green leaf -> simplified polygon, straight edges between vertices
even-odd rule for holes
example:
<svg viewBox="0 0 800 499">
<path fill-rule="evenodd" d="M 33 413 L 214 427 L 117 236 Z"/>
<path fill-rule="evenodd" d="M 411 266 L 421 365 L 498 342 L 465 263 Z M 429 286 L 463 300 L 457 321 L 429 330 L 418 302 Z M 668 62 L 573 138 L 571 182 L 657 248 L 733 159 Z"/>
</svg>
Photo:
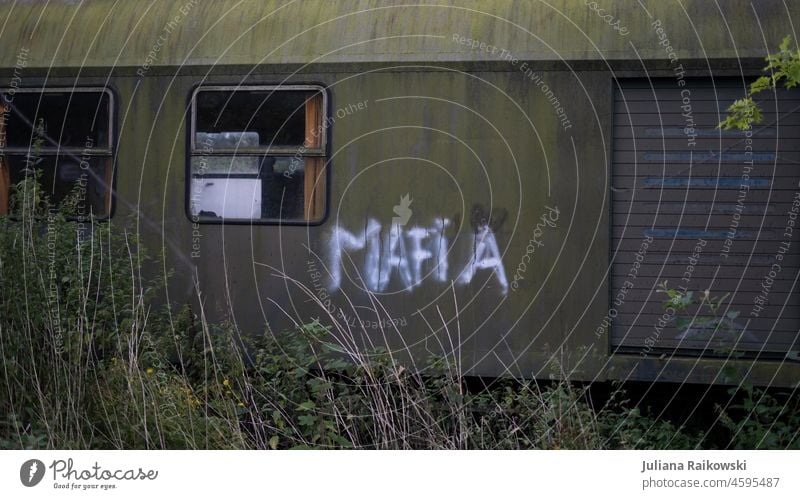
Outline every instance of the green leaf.
<svg viewBox="0 0 800 499">
<path fill-rule="evenodd" d="M 787 80 L 785 84 L 785 88 L 791 88 L 797 85 L 800 80 L 800 63 L 794 63 L 786 70 Z"/>
<path fill-rule="evenodd" d="M 717 128 L 746 130 L 751 128 L 753 124 L 761 122 L 761 113 L 760 109 L 750 97 L 735 100 L 727 109 L 728 115 L 723 121 L 718 124 Z"/>
<path fill-rule="evenodd" d="M 789 50 L 792 38 L 790 35 L 786 35 L 779 46 L 780 51 L 783 52 L 788 52 Z"/>
<path fill-rule="evenodd" d="M 345 351 L 343 347 L 337 344 L 329 342 L 321 342 L 321 345 L 328 350 L 331 351 L 339 353 L 344 353 Z"/>
<path fill-rule="evenodd" d="M 298 405 L 298 410 L 307 412 L 312 410 L 316 408 L 316 406 L 314 402 L 310 400 L 308 400 Z"/>
<path fill-rule="evenodd" d="M 310 384 L 312 392 L 316 394 L 325 392 L 329 390 L 333 389 L 334 385 L 330 382 L 324 382 L 316 381 L 314 384 Z"/>
<path fill-rule="evenodd" d="M 769 89 L 774 87 L 774 83 L 771 77 L 765 76 L 761 76 L 751 84 L 750 89 L 750 95 L 758 93 L 764 90 Z"/>
<path fill-rule="evenodd" d="M 311 427 L 316 425 L 316 417 L 312 415 L 302 415 L 298 417 L 298 421 L 300 425 L 307 427 Z"/>
<path fill-rule="evenodd" d="M 279 442 L 279 438 L 277 435 L 273 436 L 269 439 L 269 445 L 271 449 L 276 450 Z"/>
</svg>

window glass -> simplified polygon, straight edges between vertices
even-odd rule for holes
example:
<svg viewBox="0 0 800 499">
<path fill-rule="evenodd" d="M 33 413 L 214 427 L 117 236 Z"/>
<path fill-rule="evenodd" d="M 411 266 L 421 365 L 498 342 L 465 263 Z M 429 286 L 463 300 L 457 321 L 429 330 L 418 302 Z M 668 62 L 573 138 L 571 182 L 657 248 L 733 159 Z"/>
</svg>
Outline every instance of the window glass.
<svg viewBox="0 0 800 499">
<path fill-rule="evenodd" d="M 112 200 L 112 150 L 111 94 L 107 90 L 85 89 L 46 89 L 40 90 L 16 89 L 4 93 L 0 102 L 0 188 L 0 214 L 9 214 L 12 186 L 21 182 L 28 176 L 37 175 L 40 186 L 54 204 L 61 205 L 68 202 L 74 217 L 81 219 L 91 216 L 104 217 L 110 216 Z"/>
<path fill-rule="evenodd" d="M 198 176 L 216 174 L 258 174 L 261 167 L 261 162 L 259 157 L 255 156 L 248 156 L 230 155 L 228 156 L 195 156 L 191 158 L 191 162 L 192 174 Z"/>
<path fill-rule="evenodd" d="M 312 93 L 304 91 L 269 90 L 238 90 L 234 91 L 199 91 L 196 98 L 196 131 L 195 144 L 202 144 L 208 133 L 225 140 L 218 142 L 218 147 L 241 148 L 255 145 L 268 147 L 293 146 L 298 147 L 303 144 L 305 137 L 305 102 Z M 237 141 L 238 137 L 244 140 Z"/>
<path fill-rule="evenodd" d="M 189 161 L 189 213 L 193 221 L 301 221 L 316 221 L 323 217 L 325 205 L 324 144 L 324 95 L 321 90 L 313 87 L 274 89 L 243 89 L 234 91 L 222 88 L 206 87 L 195 93 L 193 124 L 194 142 Z"/>
<path fill-rule="evenodd" d="M 91 213 L 98 215 L 106 215 L 105 201 L 107 188 L 106 183 L 106 159 L 98 157 L 89 158 L 82 163 L 68 158 L 59 158 L 55 156 L 42 156 L 37 166 L 41 173 L 41 185 L 49 196 L 51 201 L 58 205 L 66 201 L 70 195 L 74 195 L 74 215 L 84 217 Z M 16 184 L 25 179 L 26 157 L 13 155 L 7 157 L 6 162 L 9 169 L 10 185 Z"/>
<path fill-rule="evenodd" d="M 93 148 L 109 148 L 109 102 L 110 96 L 105 92 L 16 92 L 12 96 L 6 95 L 4 100 L 8 109 L 6 116 L 6 147 L 27 149 L 32 145 L 34 138 L 34 124 L 41 122 L 44 128 L 45 138 L 42 149 L 65 147 L 83 149 L 89 142 Z"/>
<path fill-rule="evenodd" d="M 305 162 L 304 158 L 271 156 L 219 156 L 206 158 L 198 157 L 192 158 L 193 177 L 190 204 L 191 213 L 193 217 L 237 219 L 304 219 Z M 203 163 L 210 160 L 220 168 L 204 167 Z M 246 163 L 249 167 L 248 171 L 232 169 Z"/>
</svg>

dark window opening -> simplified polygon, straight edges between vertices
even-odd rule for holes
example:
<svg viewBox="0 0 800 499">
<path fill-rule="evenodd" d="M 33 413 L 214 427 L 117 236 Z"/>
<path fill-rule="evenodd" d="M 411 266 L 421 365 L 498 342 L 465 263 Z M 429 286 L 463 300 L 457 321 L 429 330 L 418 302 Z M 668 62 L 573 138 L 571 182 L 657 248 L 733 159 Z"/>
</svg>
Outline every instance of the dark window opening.
<svg viewBox="0 0 800 499">
<path fill-rule="evenodd" d="M 304 91 L 238 91 L 202 91 L 197 94 L 196 103 L 196 133 L 215 138 L 219 146 L 236 147 L 240 145 L 245 147 L 302 146 L 305 139 L 305 102 L 312 94 Z M 225 140 L 224 136 L 241 138 L 241 142 Z"/>
<path fill-rule="evenodd" d="M 90 216 L 104 218 L 110 216 L 112 197 L 112 138 L 111 93 L 105 90 L 85 89 L 49 89 L 39 90 L 15 89 L 2 92 L 0 107 L 0 214 L 10 214 L 11 188 L 30 175 L 38 175 L 41 187 L 57 207 L 70 202 L 69 210 L 75 218 L 84 219 Z"/>
</svg>

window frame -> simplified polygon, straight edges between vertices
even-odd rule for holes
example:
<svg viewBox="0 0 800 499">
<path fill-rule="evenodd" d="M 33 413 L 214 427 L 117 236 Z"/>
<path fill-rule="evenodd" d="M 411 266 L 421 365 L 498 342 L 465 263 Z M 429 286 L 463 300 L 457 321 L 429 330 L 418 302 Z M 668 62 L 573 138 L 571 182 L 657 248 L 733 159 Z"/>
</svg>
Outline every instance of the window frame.
<svg viewBox="0 0 800 499">
<path fill-rule="evenodd" d="M 186 217 L 192 224 L 205 225 L 271 225 L 294 226 L 317 226 L 325 223 L 329 214 L 330 169 L 329 162 L 330 126 L 324 125 L 330 114 L 330 101 L 328 88 L 324 85 L 315 83 L 291 84 L 201 84 L 195 85 L 188 96 L 187 111 L 187 133 L 185 159 L 185 192 L 184 209 Z M 192 158 L 199 156 L 216 156 L 220 157 L 243 156 L 293 156 L 299 154 L 304 158 L 319 158 L 322 170 L 318 177 L 324 180 L 324 185 L 319 194 L 324 198 L 320 206 L 322 213 L 318 219 L 303 219 L 261 218 L 245 219 L 220 217 L 216 218 L 206 218 L 193 215 L 191 210 L 193 173 L 192 168 Z M 319 135 L 320 147 L 290 146 L 268 146 L 260 147 L 216 148 L 212 151 L 206 151 L 197 147 L 196 140 L 197 94 L 206 91 L 224 92 L 247 91 L 269 92 L 296 91 L 318 92 L 321 96 L 322 101 L 319 108 L 321 112 L 320 125 L 322 131 Z M 221 174 L 221 178 L 251 178 L 247 174 L 243 176 L 235 173 L 225 175 Z M 304 178 L 307 187 L 308 180 Z"/>
<path fill-rule="evenodd" d="M 59 156 L 63 154 L 67 154 L 96 157 L 107 157 L 110 162 L 109 168 L 107 212 L 105 215 L 91 217 L 95 221 L 100 222 L 109 221 L 114 217 L 116 209 L 116 191 L 117 137 L 118 130 L 116 121 L 117 113 L 117 91 L 109 85 L 90 85 L 84 86 L 66 85 L 42 86 L 16 87 L 0 86 L 0 105 L 4 106 L 8 101 L 4 98 L 9 92 L 14 95 L 26 93 L 31 94 L 45 94 L 64 93 L 68 94 L 83 93 L 102 93 L 108 96 L 108 127 L 106 131 L 109 143 L 104 147 L 95 147 L 87 151 L 85 147 L 57 147 L 49 146 L 41 148 L 40 152 L 41 156 Z M 0 157 L 7 155 L 28 155 L 31 151 L 31 144 L 26 147 L 9 147 L 5 145 L 0 149 Z M 89 218 L 74 216 L 67 220 L 78 222 L 84 222 Z M 0 193 L 0 199 L 7 203 L 10 193 Z M 11 216 L 7 211 L 8 206 L 0 207 L 0 213 Z"/>
</svg>

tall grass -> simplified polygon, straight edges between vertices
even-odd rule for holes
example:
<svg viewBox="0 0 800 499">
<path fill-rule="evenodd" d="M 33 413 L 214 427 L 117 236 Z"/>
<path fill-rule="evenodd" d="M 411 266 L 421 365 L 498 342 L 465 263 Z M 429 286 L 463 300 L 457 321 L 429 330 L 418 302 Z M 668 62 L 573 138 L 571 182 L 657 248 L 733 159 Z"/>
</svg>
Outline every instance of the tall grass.
<svg viewBox="0 0 800 499">
<path fill-rule="evenodd" d="M 595 408 L 586 388 L 563 381 L 540 384 L 532 380 L 470 380 L 463 378 L 457 358 L 432 357 L 414 365 L 377 346 L 366 350 L 353 347 L 359 332 L 331 317 L 282 332 L 265 331 L 260 335 L 241 335 L 232 324 L 207 322 L 203 309 L 172 309 L 153 304 L 164 280 L 148 278 L 147 266 L 154 263 L 134 233 L 107 221 L 69 221 L 70 203 L 57 209 L 42 194 L 35 174 L 13 188 L 12 218 L 0 217 L 0 354 L 3 360 L 0 384 L 0 448 L 220 449 L 355 448 L 393 449 L 646 448 L 702 446 L 700 438 L 665 421 L 657 421 L 615 399 Z"/>
</svg>

